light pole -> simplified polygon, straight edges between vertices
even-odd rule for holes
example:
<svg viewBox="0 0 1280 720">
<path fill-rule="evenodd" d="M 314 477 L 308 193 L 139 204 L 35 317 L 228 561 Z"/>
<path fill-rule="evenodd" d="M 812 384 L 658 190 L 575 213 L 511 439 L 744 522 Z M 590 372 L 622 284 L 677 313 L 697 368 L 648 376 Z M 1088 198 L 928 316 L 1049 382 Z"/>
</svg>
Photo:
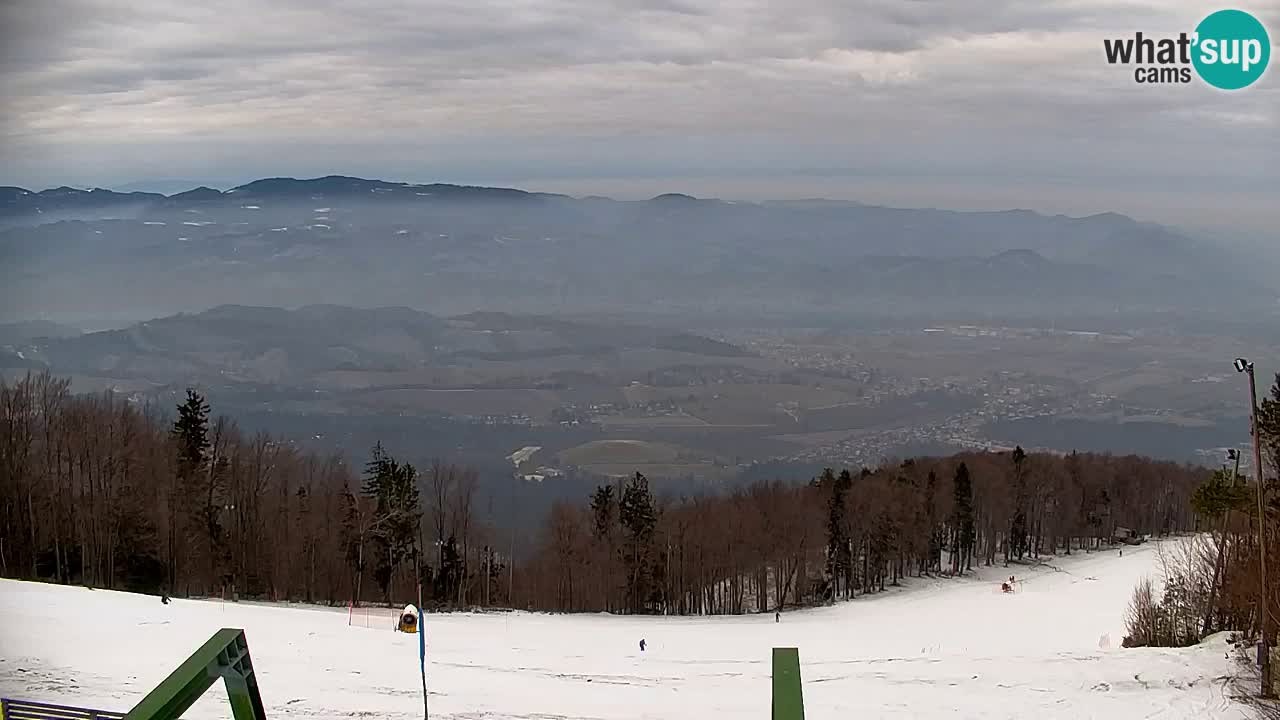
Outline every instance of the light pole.
<svg viewBox="0 0 1280 720">
<path fill-rule="evenodd" d="M 1261 696 L 1268 699 L 1273 693 L 1269 642 L 1269 616 L 1266 541 L 1266 510 L 1264 494 L 1265 481 L 1261 455 L 1261 429 L 1259 425 L 1256 395 L 1256 386 L 1253 363 L 1243 358 L 1235 358 L 1234 365 L 1237 371 L 1247 374 L 1249 382 L 1251 418 L 1251 431 L 1253 447 L 1255 477 L 1257 485 L 1258 521 L 1258 535 L 1260 570 L 1259 610 L 1260 614 L 1261 649 Z"/>
</svg>

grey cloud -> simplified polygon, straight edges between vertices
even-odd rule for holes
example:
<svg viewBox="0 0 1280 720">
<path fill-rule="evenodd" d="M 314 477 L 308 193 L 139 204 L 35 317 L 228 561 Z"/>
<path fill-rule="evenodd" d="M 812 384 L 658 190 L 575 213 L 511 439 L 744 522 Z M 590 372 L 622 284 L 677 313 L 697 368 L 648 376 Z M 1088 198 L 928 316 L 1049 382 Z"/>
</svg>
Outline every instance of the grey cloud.
<svg viewBox="0 0 1280 720">
<path fill-rule="evenodd" d="M 1116 33 L 1188 30 L 1204 11 L 1190 0 L 1108 3 L 1095 0 L 965 3 L 938 1 L 740 0 L 554 0 L 494 3 L 469 0 L 399 0 L 170 3 L 162 0 L 26 0 L 0 3 L 5 35 L 0 61 L 2 164 L 12 176 L 0 182 L 101 184 L 159 176 L 242 176 L 255 168 L 273 175 L 355 171 L 430 181 L 448 172 L 493 178 L 615 176 L 695 173 L 699 166 L 774 178 L 823 166 L 839 172 L 978 178 L 1027 178 L 1028 207 L 1060 177 L 1094 179 L 1184 177 L 1187 185 L 1242 176 L 1274 183 L 1278 172 L 1262 159 L 1279 155 L 1277 69 L 1248 92 L 1222 95 L 1202 87 L 1138 87 L 1125 70 L 1104 64 L 1100 40 Z M 1243 4 L 1279 30 L 1280 14 L 1266 0 Z"/>
</svg>

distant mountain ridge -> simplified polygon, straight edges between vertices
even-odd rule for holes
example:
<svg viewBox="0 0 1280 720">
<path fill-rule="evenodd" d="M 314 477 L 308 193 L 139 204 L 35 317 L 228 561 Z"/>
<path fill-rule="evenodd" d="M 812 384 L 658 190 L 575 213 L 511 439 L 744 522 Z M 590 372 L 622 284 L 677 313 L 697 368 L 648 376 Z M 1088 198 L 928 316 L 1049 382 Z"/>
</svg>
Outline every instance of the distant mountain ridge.
<svg viewBox="0 0 1280 720">
<path fill-rule="evenodd" d="M 161 207 L 169 207 L 191 203 L 215 203 L 220 201 L 229 205 L 253 199 L 298 199 L 371 195 L 378 199 L 397 199 L 411 197 L 436 196 L 452 199 L 495 200 L 522 200 L 543 197 L 568 197 L 543 193 L 534 193 L 516 189 L 436 183 L 432 184 L 413 184 L 334 175 L 310 179 L 301 179 L 281 177 L 260 179 L 222 191 L 203 186 L 170 195 L 144 192 L 121 192 L 100 188 L 87 190 L 64 186 L 38 191 L 17 187 L 0 187 L 0 217 L 51 214 L 69 210 L 102 209 L 143 204 Z"/>
<path fill-rule="evenodd" d="M 63 210 L 146 204 L 171 207 L 192 203 L 225 203 L 229 206 L 255 199 L 272 200 L 339 198 L 384 199 L 430 198 L 440 200 L 547 200 L 620 203 L 639 202 L 662 206 L 691 208 L 700 205 L 735 205 L 806 210 L 869 208 L 899 212 L 932 212 L 971 215 L 1004 215 L 1043 218 L 1053 217 L 1094 224 L 1115 222 L 1135 226 L 1141 223 L 1126 216 L 1110 212 L 1077 218 L 1044 215 L 1030 210 L 964 212 L 927 209 L 906 209 L 872 206 L 857 202 L 817 198 L 789 201 L 767 201 L 759 203 L 731 203 L 674 192 L 660 194 L 646 201 L 620 201 L 597 194 L 578 199 L 563 194 L 535 192 L 512 188 L 442 183 L 419 184 L 334 175 L 308 179 L 282 177 L 262 178 L 222 191 L 203 185 L 169 195 L 152 192 L 123 192 L 102 188 L 83 189 L 66 186 L 35 191 L 20 187 L 0 186 L 0 217 L 51 213 Z"/>
<path fill-rule="evenodd" d="M 393 200 L 554 202 L 567 203 L 642 204 L 674 211 L 724 213 L 774 209 L 820 215 L 825 212 L 868 210 L 886 213 L 914 213 L 1067 222 L 1101 231 L 1142 230 L 1150 237 L 1186 239 L 1159 225 L 1142 223 L 1127 216 L 1111 212 L 1079 217 L 1045 215 L 1029 210 L 981 211 L 967 212 L 931 209 L 894 208 L 818 198 L 792 201 L 768 201 L 757 203 L 727 202 L 674 192 L 660 194 L 646 201 L 620 201 L 598 195 L 576 198 L 561 194 L 526 191 L 522 189 L 442 183 L 418 184 L 335 175 L 306 179 L 279 177 L 259 179 L 222 191 L 204 185 L 169 195 L 150 192 L 120 192 L 102 188 L 82 189 L 64 186 L 39 191 L 0 185 L 0 219 L 50 215 L 78 210 L 110 210 L 114 208 L 163 209 L 222 204 L 231 209 L 255 201 L 336 200 L 389 201 Z"/>
<path fill-rule="evenodd" d="M 114 317 L 153 317 L 230 303 L 297 306 L 329 303 L 424 308 L 449 316 L 486 309 L 554 313 L 684 312 L 688 307 L 754 315 L 769 307 L 804 312 L 931 312 L 936 308 L 986 313 L 1006 309 L 1067 314 L 1075 312 L 1236 310 L 1247 305 L 1274 312 L 1277 297 L 1269 278 L 1255 276 L 1250 262 L 1168 228 L 1109 212 L 1080 218 L 1021 210 L 978 212 L 880 207 L 844 201 L 730 202 L 669 192 L 646 200 L 627 201 L 445 183 L 411 184 L 333 175 L 313 179 L 264 178 L 223 191 L 202 186 L 171 195 L 57 188 L 38 192 L 0 187 L 0 282 L 30 309 L 0 319 L 44 318 L 81 322 L 88 307 Z"/>
</svg>

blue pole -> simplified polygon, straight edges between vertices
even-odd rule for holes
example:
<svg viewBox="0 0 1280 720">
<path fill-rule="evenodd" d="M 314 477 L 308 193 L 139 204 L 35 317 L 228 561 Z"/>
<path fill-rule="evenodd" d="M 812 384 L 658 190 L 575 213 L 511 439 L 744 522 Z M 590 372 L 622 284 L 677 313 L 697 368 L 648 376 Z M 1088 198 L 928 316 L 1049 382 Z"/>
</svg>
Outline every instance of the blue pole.
<svg viewBox="0 0 1280 720">
<path fill-rule="evenodd" d="M 419 655 L 420 657 L 420 669 L 422 680 L 424 707 L 424 720 L 429 720 L 428 705 L 428 697 L 426 681 L 425 660 L 425 617 L 420 606 L 418 612 Z"/>
</svg>

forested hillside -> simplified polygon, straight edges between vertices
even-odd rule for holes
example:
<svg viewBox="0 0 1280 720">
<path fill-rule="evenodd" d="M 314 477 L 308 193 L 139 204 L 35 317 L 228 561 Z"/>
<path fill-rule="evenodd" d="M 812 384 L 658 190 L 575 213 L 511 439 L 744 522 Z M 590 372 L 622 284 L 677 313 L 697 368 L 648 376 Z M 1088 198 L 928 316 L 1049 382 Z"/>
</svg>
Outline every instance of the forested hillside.
<svg viewBox="0 0 1280 720">
<path fill-rule="evenodd" d="M 1202 469 L 1133 456 L 1027 454 L 1020 449 L 1005 453 L 962 454 L 946 458 L 919 458 L 857 471 L 826 472 L 809 483 L 762 482 L 718 496 L 655 499 L 640 474 L 618 487 L 601 486 L 587 504 L 557 504 L 550 516 L 540 555 L 528 570 L 537 580 L 534 607 L 566 611 L 734 613 L 771 611 L 782 606 L 814 604 L 883 590 L 909 576 L 964 574 L 975 566 L 1033 561 L 1046 554 L 1086 552 L 1109 544 L 1117 526 L 1158 534 L 1191 530 L 1196 524 L 1188 499 L 1208 475 Z"/>
<path fill-rule="evenodd" d="M 974 566 L 1032 561 L 1046 554 L 1088 552 L 1109 541 L 1118 526 L 1156 534 L 1195 529 L 1191 498 L 1209 476 L 1209 470 L 1132 456 L 1003 452 L 896 461 L 873 468 L 825 472 L 817 479 L 789 478 L 689 497 L 655 496 L 643 474 L 601 485 L 583 501 L 556 504 L 535 537 L 487 524 L 477 506 L 475 471 L 442 461 L 421 469 L 394 459 L 395 448 L 377 447 L 367 468 L 352 468 L 342 457 L 317 455 L 265 434 L 246 435 L 228 418 L 212 415 L 204 399 L 193 391 L 176 411 L 128 402 L 113 394 L 72 396 L 67 381 L 41 373 L 0 387 L 0 575 L 180 595 L 216 595 L 343 604 L 352 599 L 400 603 L 416 599 L 416 573 L 436 607 L 491 605 L 563 611 L 739 613 L 818 603 L 882 590 L 909 576 L 963 574 Z"/>
</svg>

